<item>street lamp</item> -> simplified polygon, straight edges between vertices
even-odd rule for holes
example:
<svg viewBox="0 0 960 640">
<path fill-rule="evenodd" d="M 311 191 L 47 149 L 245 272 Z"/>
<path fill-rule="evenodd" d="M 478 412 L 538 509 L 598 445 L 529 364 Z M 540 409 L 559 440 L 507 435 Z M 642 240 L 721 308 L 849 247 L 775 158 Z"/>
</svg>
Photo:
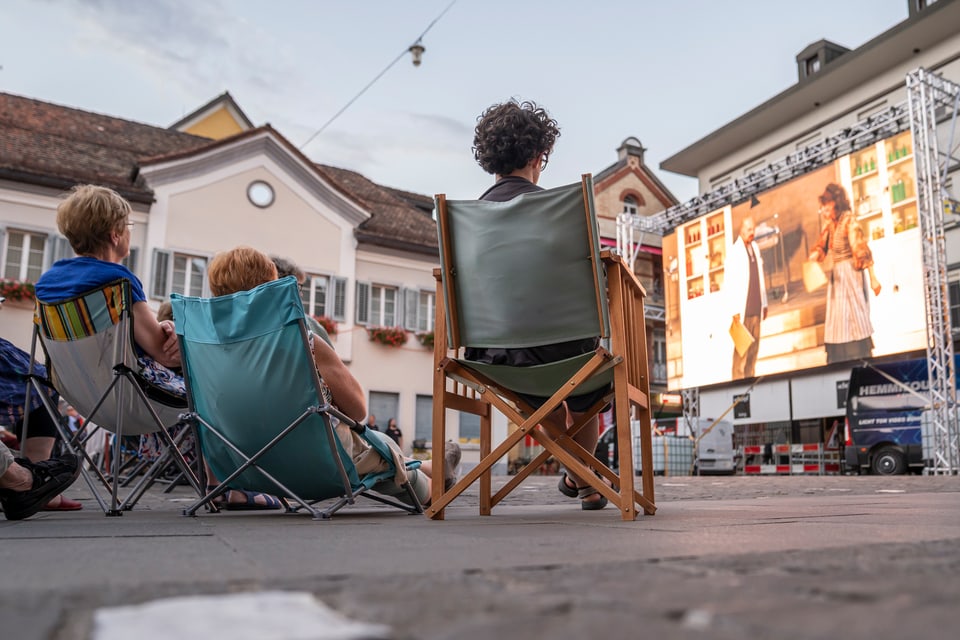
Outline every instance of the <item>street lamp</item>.
<svg viewBox="0 0 960 640">
<path fill-rule="evenodd" d="M 419 40 L 409 47 L 408 51 L 411 53 L 413 65 L 416 67 L 420 66 L 422 59 L 422 55 L 426 48 L 424 47 Z"/>
</svg>

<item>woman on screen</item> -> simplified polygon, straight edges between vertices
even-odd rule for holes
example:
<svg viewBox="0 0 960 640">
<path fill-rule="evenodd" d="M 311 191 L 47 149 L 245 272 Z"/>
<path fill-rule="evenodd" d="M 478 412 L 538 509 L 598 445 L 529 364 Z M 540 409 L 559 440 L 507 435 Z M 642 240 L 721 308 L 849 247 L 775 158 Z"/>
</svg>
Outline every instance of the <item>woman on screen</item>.
<svg viewBox="0 0 960 640">
<path fill-rule="evenodd" d="M 821 214 L 824 218 L 824 225 L 810 259 L 820 262 L 829 254 L 834 259 L 828 285 L 824 339 L 828 363 L 847 361 L 871 356 L 873 347 L 873 332 L 862 272 L 867 271 L 870 287 L 876 296 L 880 294 L 881 286 L 874 273 L 872 254 L 863 231 L 851 210 L 846 192 L 841 185 L 830 183 L 819 197 Z"/>
</svg>

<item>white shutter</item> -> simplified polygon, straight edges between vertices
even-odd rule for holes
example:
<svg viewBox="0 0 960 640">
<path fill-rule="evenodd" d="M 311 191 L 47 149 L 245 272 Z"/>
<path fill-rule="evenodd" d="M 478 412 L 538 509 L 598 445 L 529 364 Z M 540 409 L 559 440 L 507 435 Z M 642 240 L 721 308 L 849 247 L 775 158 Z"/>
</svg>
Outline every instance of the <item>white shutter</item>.
<svg viewBox="0 0 960 640">
<path fill-rule="evenodd" d="M 333 286 L 331 288 L 333 292 L 332 319 L 338 322 L 346 322 L 346 298 L 347 278 L 341 277 L 332 277 Z"/>
<path fill-rule="evenodd" d="M 59 260 L 71 258 L 76 256 L 68 240 L 62 235 L 53 234 L 48 237 L 48 248 L 47 255 L 48 259 L 45 268 L 48 268 Z"/>
<path fill-rule="evenodd" d="M 168 297 L 170 290 L 170 269 L 172 258 L 172 253 L 168 251 L 160 249 L 154 249 L 152 264 L 152 273 L 150 293 L 151 297 L 164 300 Z"/>
<path fill-rule="evenodd" d="M 139 259 L 139 247 L 131 247 L 129 254 L 121 263 L 136 275 Z"/>
<path fill-rule="evenodd" d="M 418 324 L 417 320 L 419 301 L 419 291 L 415 289 L 404 288 L 402 292 L 404 312 L 404 328 L 414 332 L 418 330 Z"/>
<path fill-rule="evenodd" d="M 363 325 L 368 324 L 370 320 L 370 290 L 371 286 L 369 282 L 362 282 L 358 281 L 356 284 L 356 300 L 355 323 Z"/>
</svg>

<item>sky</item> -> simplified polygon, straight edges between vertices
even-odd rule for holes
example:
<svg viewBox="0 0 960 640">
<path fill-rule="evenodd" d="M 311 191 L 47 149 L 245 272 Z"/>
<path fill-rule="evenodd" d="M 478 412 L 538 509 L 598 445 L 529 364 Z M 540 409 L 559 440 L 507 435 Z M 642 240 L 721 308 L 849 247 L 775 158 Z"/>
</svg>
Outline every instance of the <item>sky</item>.
<svg viewBox="0 0 960 640">
<path fill-rule="evenodd" d="M 488 106 L 512 98 L 536 101 L 560 124 L 561 135 L 539 184 L 548 188 L 578 181 L 581 173 L 597 173 L 617 161 L 616 150 L 631 135 L 645 146 L 645 163 L 682 203 L 698 194 L 696 179 L 660 170 L 659 163 L 796 83 L 796 53 L 822 38 L 854 49 L 907 18 L 908 0 L 807 0 L 800 2 L 745 0 L 161 0 L 0 0 L 0 91 L 165 127 L 227 90 L 255 125 L 270 124 L 299 148 L 382 72 L 369 89 L 301 150 L 316 162 L 358 171 L 379 184 L 428 195 L 444 193 L 453 198 L 475 198 L 494 180 L 477 166 L 470 151 L 477 117 Z M 423 33 L 423 63 L 416 68 L 406 51 Z"/>
</svg>

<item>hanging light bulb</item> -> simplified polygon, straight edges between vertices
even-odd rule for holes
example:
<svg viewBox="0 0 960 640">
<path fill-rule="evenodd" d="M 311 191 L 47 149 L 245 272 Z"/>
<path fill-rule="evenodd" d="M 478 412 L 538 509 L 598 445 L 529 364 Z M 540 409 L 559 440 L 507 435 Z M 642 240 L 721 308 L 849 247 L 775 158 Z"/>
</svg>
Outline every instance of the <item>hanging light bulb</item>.
<svg viewBox="0 0 960 640">
<path fill-rule="evenodd" d="M 422 55 L 426 48 L 418 41 L 410 46 L 408 50 L 412 55 L 412 61 L 414 66 L 417 67 L 421 65 L 422 59 Z"/>
</svg>

